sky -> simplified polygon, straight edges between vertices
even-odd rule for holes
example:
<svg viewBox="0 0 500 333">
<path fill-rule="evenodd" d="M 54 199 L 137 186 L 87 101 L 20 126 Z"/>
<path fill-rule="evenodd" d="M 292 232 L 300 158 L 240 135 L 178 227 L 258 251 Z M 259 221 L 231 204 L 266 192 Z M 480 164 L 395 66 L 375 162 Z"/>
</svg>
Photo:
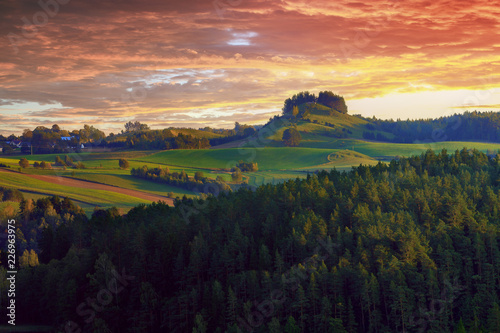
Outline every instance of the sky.
<svg viewBox="0 0 500 333">
<path fill-rule="evenodd" d="M 155 129 L 170 127 L 200 127 L 233 128 L 235 123 L 262 124 L 280 112 L 285 99 L 300 91 L 332 91 L 345 97 L 350 113 L 371 117 L 400 119 L 433 118 L 467 111 L 500 111 L 500 6 L 493 0 L 459 0 L 411 1 L 373 0 L 364 3 L 353 0 L 322 1 L 304 0 L 41 0 L 0 0 L 0 135 L 19 134 L 25 129 L 56 124 L 65 129 L 77 129 L 88 123 L 108 133 L 118 133 L 127 121 L 140 121 Z"/>
</svg>

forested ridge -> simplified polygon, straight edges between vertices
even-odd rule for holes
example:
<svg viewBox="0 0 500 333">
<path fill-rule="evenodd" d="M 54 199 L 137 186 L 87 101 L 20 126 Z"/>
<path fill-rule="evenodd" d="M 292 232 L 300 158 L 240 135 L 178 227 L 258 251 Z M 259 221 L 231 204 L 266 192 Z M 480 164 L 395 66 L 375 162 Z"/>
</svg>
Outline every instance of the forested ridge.
<svg viewBox="0 0 500 333">
<path fill-rule="evenodd" d="M 500 112 L 471 112 L 467 111 L 462 114 L 456 114 L 449 116 L 432 119 L 404 120 L 385 120 L 373 118 L 361 118 L 370 122 L 366 127 L 369 131 L 363 132 L 363 138 L 371 140 L 405 143 L 426 142 L 430 139 L 432 142 L 451 141 L 477 141 L 500 142 Z M 379 133 L 371 132 L 375 130 L 384 131 L 394 134 L 394 138 L 390 139 Z"/>
<path fill-rule="evenodd" d="M 370 167 L 361 165 L 349 172 L 325 171 L 277 185 L 263 185 L 254 191 L 243 189 L 203 200 L 179 199 L 172 208 L 162 203 L 138 206 L 122 217 L 115 209 L 97 210 L 89 221 L 66 201 L 55 200 L 34 204 L 24 200 L 18 218 L 20 231 L 34 235 L 32 245 L 38 252 L 40 263 L 20 269 L 17 278 L 19 323 L 30 321 L 58 326 L 61 330 L 78 327 L 89 332 L 305 332 L 497 332 L 500 328 L 499 298 L 500 294 L 500 155 L 490 157 L 478 151 L 465 149 L 451 153 L 428 151 L 424 154 Z M 0 281 L 5 285 L 5 271 L 2 267 Z M 115 287 L 117 274 L 121 274 L 119 289 Z"/>
</svg>

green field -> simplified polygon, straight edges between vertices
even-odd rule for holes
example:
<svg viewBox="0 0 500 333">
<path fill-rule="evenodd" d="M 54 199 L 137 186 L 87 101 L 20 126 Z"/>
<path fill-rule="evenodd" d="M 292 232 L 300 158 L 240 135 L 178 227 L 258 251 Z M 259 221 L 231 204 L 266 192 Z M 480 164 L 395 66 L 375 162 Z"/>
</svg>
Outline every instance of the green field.
<svg viewBox="0 0 500 333">
<path fill-rule="evenodd" d="M 273 147 L 267 147 L 265 148 L 247 148 L 229 149 L 201 150 L 174 150 L 166 151 L 145 157 L 139 159 L 145 163 L 154 163 L 187 167 L 192 166 L 210 169 L 227 169 L 235 166 L 238 161 L 254 162 L 258 163 L 259 170 L 294 170 L 306 168 L 312 168 L 332 162 L 327 158 L 333 153 L 342 153 L 339 149 L 334 149 L 301 148 L 281 147 L 277 148 Z M 372 160 L 370 157 L 358 154 L 359 162 Z M 354 164 L 360 165 L 357 160 Z"/>
<path fill-rule="evenodd" d="M 15 188 L 23 191 L 40 194 L 51 195 L 57 195 L 61 197 L 68 197 L 74 200 L 78 203 L 82 203 L 90 207 L 100 206 L 105 208 L 119 205 L 120 208 L 131 208 L 141 203 L 149 203 L 149 201 L 126 195 L 109 191 L 77 188 L 52 183 L 27 177 L 22 174 L 12 173 L 2 173 L 0 176 L 0 186 Z"/>
</svg>

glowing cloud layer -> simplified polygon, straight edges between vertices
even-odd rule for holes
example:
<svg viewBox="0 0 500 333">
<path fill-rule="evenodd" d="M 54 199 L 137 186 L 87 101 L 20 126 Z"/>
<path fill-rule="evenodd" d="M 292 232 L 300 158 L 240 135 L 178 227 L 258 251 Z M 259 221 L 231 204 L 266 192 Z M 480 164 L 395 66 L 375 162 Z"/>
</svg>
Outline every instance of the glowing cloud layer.
<svg viewBox="0 0 500 333">
<path fill-rule="evenodd" d="M 187 0 L 182 2 L 125 0 L 106 1 L 48 0 L 43 7 L 36 1 L 7 0 L 0 3 L 1 48 L 0 53 L 0 133 L 6 135 L 40 125 L 51 126 L 54 122 L 68 129 L 79 128 L 86 122 L 109 132 L 121 129 L 126 121 L 135 120 L 148 123 L 153 129 L 174 126 L 205 127 L 232 127 L 234 121 L 253 123 L 263 122 L 280 111 L 284 99 L 299 91 L 331 90 L 346 96 L 351 113 L 388 118 L 413 118 L 439 116 L 469 109 L 498 110 L 500 103 L 500 8 L 489 1 L 400 1 L 380 0 L 364 3 L 353 1 L 303 1 L 223 0 L 209 1 Z"/>
</svg>

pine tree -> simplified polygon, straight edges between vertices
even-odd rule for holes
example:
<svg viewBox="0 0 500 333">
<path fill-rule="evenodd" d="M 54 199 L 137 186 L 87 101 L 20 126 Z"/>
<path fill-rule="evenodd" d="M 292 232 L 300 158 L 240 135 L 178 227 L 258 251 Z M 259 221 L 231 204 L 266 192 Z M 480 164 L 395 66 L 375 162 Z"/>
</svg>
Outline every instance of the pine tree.
<svg viewBox="0 0 500 333">
<path fill-rule="evenodd" d="M 308 315 L 309 301 L 301 284 L 299 284 L 298 287 L 296 294 L 296 299 L 293 305 L 293 308 L 297 311 L 300 321 L 300 327 L 303 331 L 305 328 L 305 326 Z"/>
<path fill-rule="evenodd" d="M 232 286 L 229 286 L 227 296 L 227 303 L 226 318 L 228 325 L 231 325 L 236 322 L 237 306 L 238 301 L 231 287 Z"/>
<path fill-rule="evenodd" d="M 268 332 L 271 333 L 282 333 L 282 332 L 279 320 L 275 317 L 274 316 L 271 320 L 271 321 L 268 326 L 269 330 Z"/>
<path fill-rule="evenodd" d="M 206 333 L 207 331 L 207 323 L 204 319 L 202 315 L 199 313 L 198 313 L 195 318 L 195 325 L 193 328 L 192 333 Z"/>
<path fill-rule="evenodd" d="M 293 316 L 289 316 L 286 324 L 284 328 L 284 332 L 287 333 L 298 333 L 301 331 L 299 327 L 296 325 L 296 321 L 294 317 Z"/>
<path fill-rule="evenodd" d="M 500 309 L 499 304 L 495 302 L 492 307 L 490 311 L 490 313 L 488 317 L 488 323 L 487 323 L 489 331 L 492 333 L 500 333 Z"/>
</svg>

